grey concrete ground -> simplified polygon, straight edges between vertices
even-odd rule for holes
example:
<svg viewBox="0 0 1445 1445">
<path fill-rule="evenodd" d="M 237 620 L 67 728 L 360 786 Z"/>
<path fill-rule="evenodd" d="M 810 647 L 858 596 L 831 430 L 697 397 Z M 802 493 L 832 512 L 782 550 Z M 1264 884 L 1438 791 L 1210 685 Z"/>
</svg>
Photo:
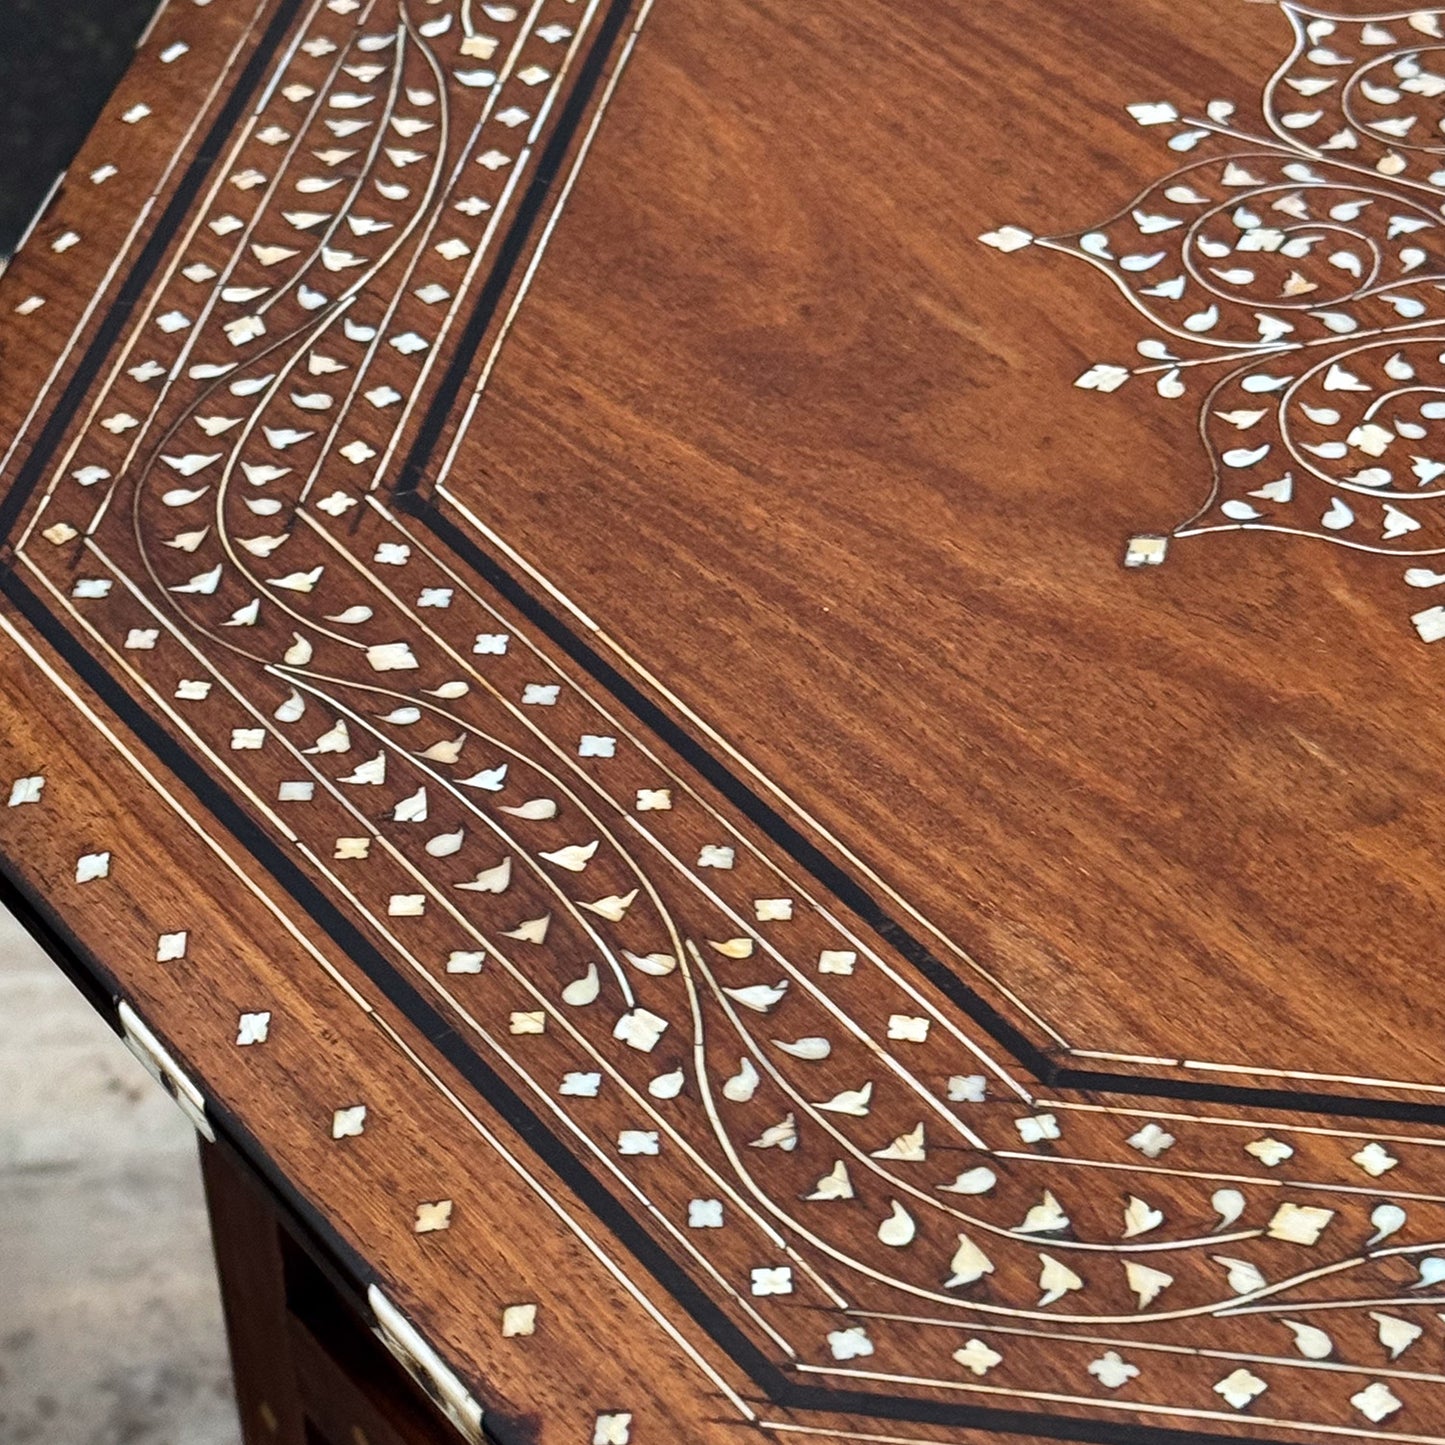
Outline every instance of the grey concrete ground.
<svg viewBox="0 0 1445 1445">
<path fill-rule="evenodd" d="M 8 915 L 0 911 L 0 1441 L 5 1445 L 236 1445 L 239 1440 L 192 1132 L 178 1110 Z"/>
</svg>

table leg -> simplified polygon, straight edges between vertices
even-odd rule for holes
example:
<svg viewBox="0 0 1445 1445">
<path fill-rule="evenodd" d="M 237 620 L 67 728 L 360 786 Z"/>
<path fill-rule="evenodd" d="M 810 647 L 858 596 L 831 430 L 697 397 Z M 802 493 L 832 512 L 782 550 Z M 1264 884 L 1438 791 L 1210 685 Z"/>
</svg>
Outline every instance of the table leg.
<svg viewBox="0 0 1445 1445">
<path fill-rule="evenodd" d="M 244 1445 L 457 1445 L 458 1437 L 411 1378 L 371 1332 L 370 1322 L 336 1285 L 250 1166 L 227 1146 L 201 1143 L 200 1155 L 234 1372 Z"/>
</svg>

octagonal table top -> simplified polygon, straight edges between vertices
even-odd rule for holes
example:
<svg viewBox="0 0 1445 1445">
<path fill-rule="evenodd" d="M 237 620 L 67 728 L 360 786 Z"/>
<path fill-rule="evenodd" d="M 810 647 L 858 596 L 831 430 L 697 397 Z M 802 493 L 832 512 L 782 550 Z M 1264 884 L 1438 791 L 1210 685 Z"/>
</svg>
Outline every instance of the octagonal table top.
<svg viewBox="0 0 1445 1445">
<path fill-rule="evenodd" d="M 1438 955 L 1445 890 L 1445 509 L 1445 11 L 1189 0 L 944 5 L 854 0 L 172 0 L 0 283 L 1 856 L 9 900 L 163 1076 L 200 1129 L 233 1140 L 309 1222 L 475 1438 L 557 1445 L 748 1441 L 1445 1441 L 1445 1098 Z"/>
</svg>

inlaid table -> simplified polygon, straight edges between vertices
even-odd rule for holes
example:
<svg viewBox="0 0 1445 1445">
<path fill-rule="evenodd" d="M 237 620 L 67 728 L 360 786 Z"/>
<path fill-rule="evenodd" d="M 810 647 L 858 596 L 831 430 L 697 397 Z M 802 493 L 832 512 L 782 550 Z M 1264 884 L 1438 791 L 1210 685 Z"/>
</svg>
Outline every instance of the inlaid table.
<svg viewBox="0 0 1445 1445">
<path fill-rule="evenodd" d="M 457 1438 L 537 1445 L 1043 1441 L 1445 1442 L 1445 10 L 1326 12 L 1247 0 L 208 0 L 171 0 L 3 281 L 0 841 L 7 899 L 167 1086 L 202 1134 L 247 1445 L 378 1445 Z"/>
</svg>

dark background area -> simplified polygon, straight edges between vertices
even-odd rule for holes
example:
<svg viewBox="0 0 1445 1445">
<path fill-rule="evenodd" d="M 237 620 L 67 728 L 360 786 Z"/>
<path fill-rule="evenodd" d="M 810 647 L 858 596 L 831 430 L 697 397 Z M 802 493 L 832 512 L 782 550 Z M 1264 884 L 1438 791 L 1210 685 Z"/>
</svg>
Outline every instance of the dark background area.
<svg viewBox="0 0 1445 1445">
<path fill-rule="evenodd" d="M 10 253 L 57 175 L 68 165 L 129 62 L 136 43 L 156 6 L 156 0 L 0 0 L 0 257 Z"/>
</svg>

